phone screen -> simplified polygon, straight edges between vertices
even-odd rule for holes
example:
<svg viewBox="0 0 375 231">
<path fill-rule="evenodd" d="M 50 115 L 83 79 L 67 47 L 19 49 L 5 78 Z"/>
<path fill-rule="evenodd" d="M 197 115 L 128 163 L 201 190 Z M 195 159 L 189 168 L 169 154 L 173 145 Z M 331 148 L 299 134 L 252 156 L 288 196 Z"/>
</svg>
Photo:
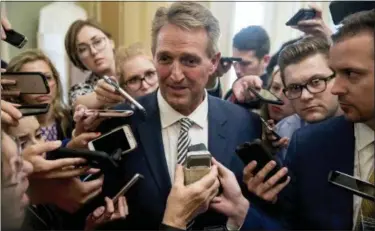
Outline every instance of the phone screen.
<svg viewBox="0 0 375 231">
<path fill-rule="evenodd" d="M 365 182 L 358 179 L 356 179 L 345 174 L 342 174 L 336 171 L 332 171 L 330 177 L 330 181 L 331 181 L 345 187 L 350 188 L 350 190 L 354 190 L 355 191 L 364 193 L 371 196 L 375 198 L 375 186 Z"/>
<path fill-rule="evenodd" d="M 6 33 L 6 37 L 5 41 L 16 47 L 21 48 L 25 45 L 27 41 L 26 37 L 19 33 L 13 30 L 6 30 L 5 33 Z"/>
<path fill-rule="evenodd" d="M 117 149 L 121 149 L 123 152 L 128 150 L 130 149 L 130 145 L 126 135 L 123 129 L 119 129 L 107 135 L 100 137 L 92 142 L 93 147 L 97 150 L 99 151 L 103 151 L 110 155 L 116 152 Z"/>
</svg>

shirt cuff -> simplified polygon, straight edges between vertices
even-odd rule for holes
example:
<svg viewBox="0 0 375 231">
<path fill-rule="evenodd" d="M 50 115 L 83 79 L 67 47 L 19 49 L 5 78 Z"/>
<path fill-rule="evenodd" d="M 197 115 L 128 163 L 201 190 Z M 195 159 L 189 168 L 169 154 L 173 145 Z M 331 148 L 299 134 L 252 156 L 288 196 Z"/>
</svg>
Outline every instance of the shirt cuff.
<svg viewBox="0 0 375 231">
<path fill-rule="evenodd" d="M 232 224 L 228 221 L 227 220 L 226 226 L 227 230 L 230 231 L 237 231 L 241 229 L 243 224 L 239 227 L 237 227 L 237 226 Z"/>
</svg>

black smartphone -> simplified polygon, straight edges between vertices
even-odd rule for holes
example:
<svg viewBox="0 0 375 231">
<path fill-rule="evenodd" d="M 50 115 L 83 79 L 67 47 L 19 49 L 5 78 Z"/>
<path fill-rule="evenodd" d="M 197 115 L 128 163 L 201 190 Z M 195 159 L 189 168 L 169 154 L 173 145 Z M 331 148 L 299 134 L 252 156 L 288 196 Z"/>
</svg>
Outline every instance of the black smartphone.
<svg viewBox="0 0 375 231">
<path fill-rule="evenodd" d="M 220 61 L 223 62 L 241 62 L 242 60 L 242 58 L 236 57 L 221 57 Z"/>
<path fill-rule="evenodd" d="M 13 80 L 17 83 L 16 84 L 9 86 L 4 86 L 5 91 L 6 90 L 11 90 L 20 91 L 20 94 L 49 94 L 50 90 L 47 79 L 42 72 L 5 72 L 1 74 L 2 79 L 6 79 Z"/>
<path fill-rule="evenodd" d="M 276 162 L 277 164 L 267 175 L 264 180 L 264 182 L 266 181 L 278 172 L 282 167 L 281 165 L 266 147 L 260 139 L 257 139 L 250 143 L 248 142 L 241 145 L 235 150 L 237 154 L 245 165 L 248 165 L 250 162 L 255 160 L 257 163 L 257 165 L 253 172 L 254 175 L 258 173 L 261 170 L 272 160 Z M 287 175 L 286 175 L 280 179 L 277 183 L 277 184 L 285 182 L 287 179 Z"/>
<path fill-rule="evenodd" d="M 313 9 L 300 9 L 293 17 L 286 22 L 286 25 L 289 26 L 297 26 L 299 21 L 312 19 L 315 18 L 316 14 L 316 11 Z"/>
<path fill-rule="evenodd" d="M 257 98 L 261 101 L 265 103 L 272 104 L 280 105 L 284 105 L 284 102 L 268 90 L 263 88 L 259 91 L 258 91 L 251 87 L 247 88 L 254 94 L 255 94 Z"/>
<path fill-rule="evenodd" d="M 45 114 L 49 111 L 50 105 L 51 104 L 35 104 L 33 105 L 21 105 L 18 109 L 22 114 L 23 117 L 26 116 L 36 115 Z"/>
<path fill-rule="evenodd" d="M 330 171 L 328 178 L 328 181 L 332 184 L 342 188 L 351 192 L 363 198 L 369 199 L 370 200 L 375 201 L 375 185 L 369 183 L 344 173 L 337 171 Z"/>
<path fill-rule="evenodd" d="M 91 151 L 82 149 L 78 150 L 61 147 L 57 149 L 47 153 L 47 159 L 53 160 L 57 159 L 66 158 L 75 158 L 77 157 L 86 159 L 87 161 L 86 165 L 96 168 L 102 169 L 105 168 L 117 168 L 118 166 L 117 164 L 107 153 L 99 151 Z"/>
<path fill-rule="evenodd" d="M 112 200 L 115 205 L 118 201 L 119 197 L 125 194 L 138 180 L 143 179 L 144 179 L 144 176 L 138 173 L 137 172 L 127 184 L 126 182 L 126 184 L 112 199 Z"/>
<path fill-rule="evenodd" d="M 269 131 L 271 131 L 271 132 L 276 138 L 275 142 L 276 141 L 277 141 L 281 139 L 281 136 L 272 129 L 265 120 L 261 117 L 260 118 L 262 123 L 266 126 Z"/>
<path fill-rule="evenodd" d="M 6 39 L 4 41 L 18 48 L 23 48 L 26 43 L 27 43 L 28 39 L 23 35 L 19 33 L 12 29 L 8 30 L 4 30 L 6 35 Z"/>
</svg>

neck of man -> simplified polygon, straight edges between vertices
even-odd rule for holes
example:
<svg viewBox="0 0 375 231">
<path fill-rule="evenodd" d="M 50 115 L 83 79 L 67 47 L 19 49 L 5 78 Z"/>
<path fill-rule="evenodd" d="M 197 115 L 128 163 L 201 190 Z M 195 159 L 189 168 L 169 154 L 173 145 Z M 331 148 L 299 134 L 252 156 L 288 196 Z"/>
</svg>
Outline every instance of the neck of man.
<svg viewBox="0 0 375 231">
<path fill-rule="evenodd" d="M 174 108 L 175 110 L 185 116 L 188 116 L 194 112 L 199 106 L 203 101 L 205 97 L 205 91 L 203 91 L 203 92 L 200 96 L 195 98 L 196 99 L 196 103 L 192 104 L 188 107 Z"/>
</svg>

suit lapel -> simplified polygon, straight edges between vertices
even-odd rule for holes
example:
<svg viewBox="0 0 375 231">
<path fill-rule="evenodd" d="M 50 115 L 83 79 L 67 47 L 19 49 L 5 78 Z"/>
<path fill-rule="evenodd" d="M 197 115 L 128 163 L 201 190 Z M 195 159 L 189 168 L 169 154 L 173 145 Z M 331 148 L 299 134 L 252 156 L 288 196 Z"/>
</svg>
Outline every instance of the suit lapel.
<svg viewBox="0 0 375 231">
<path fill-rule="evenodd" d="M 157 95 L 158 94 L 154 93 L 150 96 L 150 100 L 145 103 L 149 105 L 144 105 L 147 111 L 147 115 L 145 120 L 138 125 L 138 131 L 142 145 L 143 150 L 148 164 L 153 176 L 156 183 L 162 195 L 166 194 L 167 196 L 171 185 L 171 183 L 167 165 L 165 155 L 162 138 L 161 125 L 160 117 L 157 100 Z"/>
<path fill-rule="evenodd" d="M 227 118 L 220 108 L 218 104 L 218 100 L 209 95 L 208 96 L 208 148 L 210 152 L 219 162 L 223 163 L 227 163 L 227 157 L 230 157 L 230 155 L 227 155 L 227 131 L 228 133 L 227 124 Z"/>
</svg>

